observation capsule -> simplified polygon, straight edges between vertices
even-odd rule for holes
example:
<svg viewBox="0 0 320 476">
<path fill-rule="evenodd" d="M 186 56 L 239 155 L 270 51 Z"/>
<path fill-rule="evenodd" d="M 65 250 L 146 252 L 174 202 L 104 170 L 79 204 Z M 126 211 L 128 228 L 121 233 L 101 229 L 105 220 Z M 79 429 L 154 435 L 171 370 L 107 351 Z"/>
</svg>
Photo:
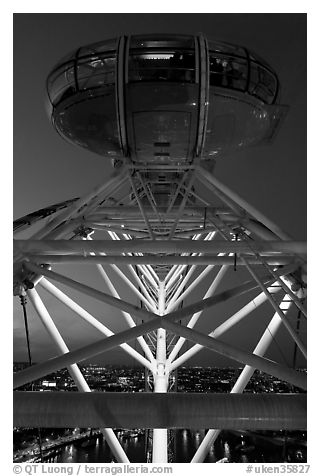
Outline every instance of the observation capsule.
<svg viewBox="0 0 320 476">
<path fill-rule="evenodd" d="M 169 35 L 146 35 L 124 36 L 82 47 L 61 60 L 48 76 L 47 89 L 51 107 L 50 115 L 55 128 L 66 139 L 93 152 L 113 159 L 115 163 L 125 157 L 136 163 L 153 164 L 188 164 L 198 157 L 209 160 L 248 146 L 271 140 L 285 109 L 276 104 L 279 91 L 279 82 L 276 74 L 265 62 L 243 47 L 215 41 L 208 41 L 201 34 L 193 36 Z"/>
</svg>

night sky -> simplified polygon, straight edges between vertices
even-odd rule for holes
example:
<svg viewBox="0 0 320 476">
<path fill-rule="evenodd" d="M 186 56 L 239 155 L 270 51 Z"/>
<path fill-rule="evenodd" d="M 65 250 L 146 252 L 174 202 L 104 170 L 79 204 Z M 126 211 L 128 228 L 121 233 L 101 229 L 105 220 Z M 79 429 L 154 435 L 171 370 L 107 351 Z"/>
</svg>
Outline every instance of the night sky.
<svg viewBox="0 0 320 476">
<path fill-rule="evenodd" d="M 272 145 L 255 147 L 227 157 L 218 162 L 214 172 L 218 178 L 263 212 L 296 240 L 306 239 L 306 61 L 306 14 L 212 14 L 14 14 L 14 21 L 14 200 L 14 218 L 67 199 L 82 195 L 110 174 L 112 168 L 106 159 L 65 142 L 53 129 L 45 111 L 45 80 L 52 67 L 66 54 L 80 46 L 125 34 L 152 33 L 170 33 L 193 34 L 199 32 L 210 38 L 242 45 L 255 52 L 269 63 L 278 74 L 281 85 L 281 103 L 289 106 L 288 114 Z M 47 306 L 70 348 L 74 349 L 102 337 L 54 300 L 41 291 Z M 252 351 L 273 311 L 266 305 L 262 309 L 259 321 L 251 316 L 229 334 L 225 340 Z M 55 355 L 55 351 L 37 318 L 29 306 L 31 348 L 34 362 Z M 117 311 L 70 291 L 86 309 L 111 327 L 115 331 L 125 328 Z M 14 361 L 27 360 L 27 355 L 21 307 L 16 299 L 14 305 Z M 283 330 L 268 356 L 282 363 L 291 364 L 293 346 L 287 333 Z M 231 361 L 227 361 L 208 351 L 204 351 L 189 363 L 211 365 L 236 365 Z M 135 363 L 120 350 L 104 355 L 98 361 Z M 225 312 L 220 307 L 214 308 L 215 322 L 220 322 L 238 307 L 232 303 Z M 59 267 L 59 271 L 75 277 L 86 268 L 79 266 L 72 269 Z M 201 330 L 210 332 L 215 326 L 210 325 L 211 314 L 207 312 Z M 83 274 L 83 282 L 90 282 L 88 274 Z M 230 274 L 229 286 L 236 278 Z M 103 285 L 97 279 L 97 285 L 103 291 Z M 124 298 L 133 301 L 129 293 Z"/>
</svg>

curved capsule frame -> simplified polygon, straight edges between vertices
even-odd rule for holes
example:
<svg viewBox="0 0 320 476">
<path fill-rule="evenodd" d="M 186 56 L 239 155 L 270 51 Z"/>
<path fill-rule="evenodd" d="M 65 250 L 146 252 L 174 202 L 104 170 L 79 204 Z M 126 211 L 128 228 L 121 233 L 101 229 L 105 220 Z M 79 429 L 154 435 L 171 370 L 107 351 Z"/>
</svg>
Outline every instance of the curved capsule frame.
<svg viewBox="0 0 320 476">
<path fill-rule="evenodd" d="M 246 64 L 246 82 L 245 87 L 240 89 L 236 87 L 230 81 L 224 88 L 243 92 L 259 99 L 263 102 L 270 104 L 274 104 L 277 100 L 279 89 L 279 82 L 276 74 L 266 63 L 251 54 L 246 48 L 238 47 L 224 43 L 216 43 L 213 41 L 208 41 L 208 53 L 218 58 L 232 60 L 236 65 L 238 60 Z M 73 86 L 75 93 L 85 90 L 79 86 L 78 77 L 78 69 L 80 64 L 89 66 L 95 58 L 110 56 L 116 59 L 117 64 L 116 69 L 124 67 L 128 72 L 128 60 L 133 53 L 124 52 L 119 55 L 118 47 L 111 48 L 107 48 L 109 41 L 90 45 L 89 46 L 92 50 L 92 54 L 82 53 L 83 48 L 79 48 L 75 53 L 54 68 L 47 78 L 47 92 L 52 106 L 58 105 L 61 100 L 61 96 L 57 102 L 51 94 L 57 78 L 51 79 L 60 72 L 59 76 L 65 74 L 65 85 L 61 86 L 63 90 Z M 262 70 L 275 82 L 275 87 L 271 94 L 271 98 L 267 101 L 265 96 L 258 92 L 253 92 L 259 85 L 259 81 L 254 83 L 250 86 L 253 77 L 252 73 L 254 69 L 257 69 L 259 75 Z M 180 38 L 177 34 L 177 42 L 172 41 L 172 36 L 167 41 L 167 47 L 162 46 L 156 49 L 150 47 L 144 48 L 147 50 L 161 52 L 173 53 L 178 49 L 179 39 Z M 67 79 L 66 73 L 72 68 L 75 83 L 71 84 Z M 195 36 L 195 48 L 197 48 L 196 43 L 206 41 L 202 35 Z M 127 37 L 121 37 L 113 42 L 119 45 L 127 41 Z M 154 41 L 162 38 L 165 40 L 166 36 L 156 37 Z M 241 54 L 233 51 L 231 49 L 241 52 Z M 101 48 L 105 43 L 106 49 Z M 99 45 L 99 52 L 95 51 Z M 125 58 L 125 65 L 122 64 Z M 130 42 L 127 47 L 130 48 Z"/>
</svg>

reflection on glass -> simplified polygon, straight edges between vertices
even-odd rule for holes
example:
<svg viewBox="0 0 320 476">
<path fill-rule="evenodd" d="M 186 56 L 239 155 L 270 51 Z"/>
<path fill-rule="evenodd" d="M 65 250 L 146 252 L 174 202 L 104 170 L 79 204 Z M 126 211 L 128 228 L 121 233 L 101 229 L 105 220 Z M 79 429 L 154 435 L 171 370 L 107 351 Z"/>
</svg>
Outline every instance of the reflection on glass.
<svg viewBox="0 0 320 476">
<path fill-rule="evenodd" d="M 90 89 L 106 85 L 115 83 L 115 66 L 116 60 L 115 56 L 113 57 L 102 57 L 94 56 L 87 60 L 86 62 L 82 61 L 78 63 L 76 71 L 77 77 L 77 83 L 79 90 L 83 90 Z"/>
<path fill-rule="evenodd" d="M 230 46 L 223 48 L 222 43 L 219 48 L 213 46 L 214 44 L 210 43 L 209 61 L 210 79 L 210 85 L 247 92 L 259 98 L 268 104 L 272 104 L 276 98 L 278 90 L 278 81 L 274 72 L 265 64 L 261 61 L 260 63 L 242 48 L 238 49 L 237 53 L 231 51 Z"/>
<path fill-rule="evenodd" d="M 158 36 L 152 35 L 135 35 L 130 38 L 130 49 L 151 48 L 155 49 L 159 48 L 178 47 L 182 47 L 188 49 L 194 48 L 194 36 L 172 35 L 167 35 L 163 34 Z"/>
<path fill-rule="evenodd" d="M 56 105 L 61 101 L 66 99 L 77 92 L 108 85 L 115 83 L 115 74 L 116 58 L 115 54 L 108 54 L 100 55 L 95 52 L 91 52 L 91 56 L 81 57 L 75 56 L 73 60 L 58 67 L 50 74 L 47 81 L 48 93 L 52 104 Z"/>
<path fill-rule="evenodd" d="M 161 35 L 157 38 L 153 35 L 131 36 L 129 47 L 128 69 L 129 81 L 168 81 L 194 83 L 196 70 L 200 66 L 196 64 L 195 45 L 194 36 Z M 78 92 L 97 88 L 115 83 L 115 75 L 117 56 L 116 52 L 118 39 L 113 39 L 81 48 L 72 54 L 63 58 L 60 63 L 49 76 L 47 81 L 48 93 L 52 104 L 56 105 L 63 100 Z M 278 90 L 278 80 L 272 69 L 256 56 L 249 53 L 245 48 L 220 42 L 209 41 L 209 65 L 210 85 L 245 92 L 257 97 L 268 104 L 273 104 L 276 98 Z"/>
<path fill-rule="evenodd" d="M 230 447 L 228 443 L 226 441 L 224 444 L 224 456 L 228 458 L 230 457 Z"/>
<path fill-rule="evenodd" d="M 276 92 L 277 86 L 276 80 L 275 76 L 270 73 L 267 69 L 260 65 L 252 63 L 249 86 L 249 93 L 261 98 L 264 102 L 271 103 Z"/>
<path fill-rule="evenodd" d="M 188 52 L 169 49 L 171 51 L 163 52 L 157 52 L 153 54 L 147 54 L 148 50 L 139 54 L 130 54 L 129 59 L 129 81 L 163 81 L 186 82 L 195 82 L 195 56 L 193 52 Z"/>
</svg>

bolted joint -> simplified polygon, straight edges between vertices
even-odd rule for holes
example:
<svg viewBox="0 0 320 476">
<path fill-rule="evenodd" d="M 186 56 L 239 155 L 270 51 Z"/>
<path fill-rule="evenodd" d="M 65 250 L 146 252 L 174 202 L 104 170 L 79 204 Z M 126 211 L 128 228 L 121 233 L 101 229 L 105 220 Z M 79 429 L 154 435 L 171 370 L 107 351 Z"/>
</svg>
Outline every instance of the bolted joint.
<svg viewBox="0 0 320 476">
<path fill-rule="evenodd" d="M 33 289 L 34 287 L 34 282 L 30 281 L 32 280 L 26 279 L 25 279 L 23 283 L 25 287 L 25 289 Z"/>
<path fill-rule="evenodd" d="M 13 288 L 13 295 L 16 296 L 20 296 L 25 290 L 21 282 L 15 282 Z"/>
<path fill-rule="evenodd" d="M 75 234 L 83 238 L 88 238 L 92 233 L 93 235 L 94 231 L 92 228 L 81 225 L 80 227 L 75 230 L 74 231 Z"/>
<path fill-rule="evenodd" d="M 27 297 L 22 295 L 18 296 L 20 297 L 20 302 L 23 307 L 27 304 Z"/>
<path fill-rule="evenodd" d="M 26 290 L 31 289 L 34 287 L 34 283 L 27 279 L 24 280 L 19 282 L 14 285 L 13 294 L 15 296 L 19 296 L 19 297 L 27 295 L 26 294 Z"/>
<path fill-rule="evenodd" d="M 157 363 L 157 375 L 160 376 L 164 376 L 166 373 L 165 364 L 163 363 Z"/>
</svg>

